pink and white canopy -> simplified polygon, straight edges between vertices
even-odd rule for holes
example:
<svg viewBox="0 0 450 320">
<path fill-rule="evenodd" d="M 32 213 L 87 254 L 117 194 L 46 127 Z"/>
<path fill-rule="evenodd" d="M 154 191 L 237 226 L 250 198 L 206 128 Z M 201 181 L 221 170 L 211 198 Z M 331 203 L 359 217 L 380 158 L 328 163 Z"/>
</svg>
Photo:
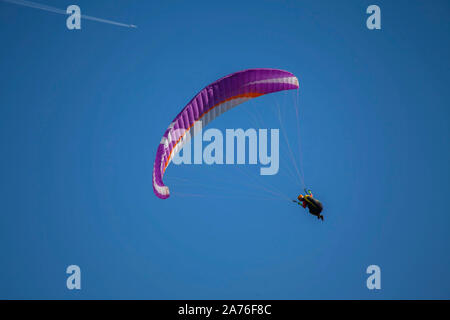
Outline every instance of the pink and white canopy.
<svg viewBox="0 0 450 320">
<path fill-rule="evenodd" d="M 153 189 L 157 197 L 165 199 L 169 197 L 169 188 L 165 186 L 162 179 L 166 169 L 176 153 L 180 151 L 186 140 L 185 138 L 188 132 L 192 137 L 194 125 L 197 121 L 201 121 L 203 127 L 220 115 L 238 105 L 250 99 L 266 94 L 285 90 L 298 89 L 299 85 L 298 79 L 291 73 L 286 71 L 275 69 L 249 69 L 230 74 L 212 83 L 199 92 L 181 111 L 174 119 L 165 132 L 158 147 L 153 169 Z"/>
</svg>

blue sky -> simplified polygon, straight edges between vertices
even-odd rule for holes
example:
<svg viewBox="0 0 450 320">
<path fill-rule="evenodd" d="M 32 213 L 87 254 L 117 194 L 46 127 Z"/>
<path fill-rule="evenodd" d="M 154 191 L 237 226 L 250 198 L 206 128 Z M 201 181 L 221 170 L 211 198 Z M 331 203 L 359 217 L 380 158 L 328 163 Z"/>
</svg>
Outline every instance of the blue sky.
<svg viewBox="0 0 450 320">
<path fill-rule="evenodd" d="M 445 1 L 377 1 L 382 13 L 382 30 L 370 31 L 365 27 L 367 1 L 114 1 L 76 1 L 84 14 L 138 25 L 136 30 L 84 20 L 80 31 L 68 31 L 62 15 L 0 2 L 0 79 L 1 83 L 0 152 L 1 187 L 0 244 L 0 298 L 63 299 L 309 299 L 450 298 L 449 213 L 447 199 L 450 188 L 449 115 L 449 3 Z M 208 191 L 211 196 L 158 198 L 153 194 L 151 176 L 156 149 L 165 128 L 186 103 L 207 84 L 231 72 L 254 67 L 268 67 L 289 70 L 299 78 L 303 164 L 306 181 L 326 207 L 324 224 L 287 201 L 254 200 L 244 197 L 217 197 L 227 194 L 196 185 L 208 185 L 259 193 L 259 189 L 244 186 L 248 179 L 231 166 L 170 166 L 166 172 L 167 182 L 173 192 L 177 188 L 172 179 L 187 179 L 197 184 L 189 188 L 198 192 Z M 290 142 L 297 143 L 291 92 L 258 98 L 227 113 L 210 125 L 221 129 L 255 127 L 249 115 L 257 112 L 267 128 L 280 128 L 275 116 L 275 102 L 280 102 Z M 293 162 L 282 157 L 279 176 L 260 179 L 294 198 L 300 191 L 289 175 Z M 78 264 L 82 272 L 82 290 L 66 290 L 66 266 Z M 377 292 L 366 289 L 366 267 L 372 264 L 380 265 L 382 289 Z M 45 0 L 45 4 L 63 9 L 74 2 Z M 258 168 L 246 165 L 239 168 L 254 175 Z"/>
</svg>

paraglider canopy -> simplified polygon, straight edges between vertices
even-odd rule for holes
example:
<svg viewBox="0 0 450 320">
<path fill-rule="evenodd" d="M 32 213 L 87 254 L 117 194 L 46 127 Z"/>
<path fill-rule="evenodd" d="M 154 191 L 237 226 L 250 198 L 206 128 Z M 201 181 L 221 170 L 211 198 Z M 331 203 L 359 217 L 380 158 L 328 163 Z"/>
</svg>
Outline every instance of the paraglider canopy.
<svg viewBox="0 0 450 320">
<path fill-rule="evenodd" d="M 291 73 L 283 70 L 273 69 L 250 69 L 230 74 L 212 83 L 199 92 L 182 110 L 169 125 L 162 138 L 158 147 L 153 169 L 153 187 L 155 195 L 163 200 L 170 196 L 169 188 L 164 184 L 162 179 L 166 169 L 176 153 L 178 153 L 184 145 L 186 136 L 192 136 L 196 133 L 193 130 L 195 122 L 201 121 L 203 127 L 225 112 L 250 99 L 266 94 L 285 90 L 298 89 L 299 85 L 298 79 Z"/>
</svg>

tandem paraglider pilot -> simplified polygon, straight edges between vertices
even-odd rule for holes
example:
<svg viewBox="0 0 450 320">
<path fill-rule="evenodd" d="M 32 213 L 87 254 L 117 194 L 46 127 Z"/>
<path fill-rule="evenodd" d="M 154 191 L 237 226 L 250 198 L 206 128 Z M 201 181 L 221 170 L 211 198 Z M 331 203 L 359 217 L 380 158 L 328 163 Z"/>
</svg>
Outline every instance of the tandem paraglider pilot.
<svg viewBox="0 0 450 320">
<path fill-rule="evenodd" d="M 308 207 L 308 209 L 310 213 L 323 221 L 324 217 L 321 214 L 323 207 L 322 203 L 318 200 L 314 198 L 312 193 L 311 190 L 306 191 L 308 190 L 305 189 L 305 195 L 300 194 L 297 198 L 299 200 L 293 200 L 293 202 L 297 203 L 303 207 L 304 208 Z"/>
</svg>

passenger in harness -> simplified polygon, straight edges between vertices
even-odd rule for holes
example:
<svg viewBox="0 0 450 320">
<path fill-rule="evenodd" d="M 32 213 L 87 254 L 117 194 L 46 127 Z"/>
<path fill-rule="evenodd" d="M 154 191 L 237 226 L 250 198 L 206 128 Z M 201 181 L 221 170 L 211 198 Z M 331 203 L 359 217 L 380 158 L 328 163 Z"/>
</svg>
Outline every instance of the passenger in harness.
<svg viewBox="0 0 450 320">
<path fill-rule="evenodd" d="M 293 200 L 293 202 L 297 203 L 303 207 L 304 208 L 308 207 L 310 213 L 323 221 L 324 219 L 323 215 L 321 215 L 322 209 L 323 211 L 323 206 L 321 202 L 313 197 L 311 190 L 306 190 L 305 188 L 305 195 L 300 194 L 297 198 L 299 200 Z"/>
</svg>

